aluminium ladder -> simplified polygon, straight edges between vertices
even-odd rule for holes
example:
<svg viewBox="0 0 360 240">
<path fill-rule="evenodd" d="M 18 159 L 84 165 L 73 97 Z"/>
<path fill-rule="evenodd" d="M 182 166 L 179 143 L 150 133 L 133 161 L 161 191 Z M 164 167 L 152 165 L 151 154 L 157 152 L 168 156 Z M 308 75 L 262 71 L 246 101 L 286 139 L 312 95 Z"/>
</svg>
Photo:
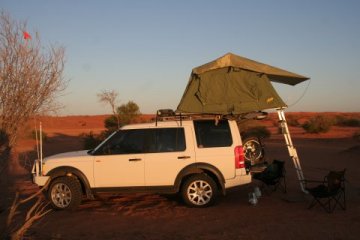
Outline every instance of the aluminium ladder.
<svg viewBox="0 0 360 240">
<path fill-rule="evenodd" d="M 288 150 L 289 154 L 293 161 L 300 185 L 301 189 L 304 193 L 308 193 L 308 192 L 305 188 L 305 180 L 296 149 L 293 144 L 290 134 L 285 116 L 284 109 L 280 108 L 281 109 L 277 109 L 278 117 L 279 117 L 279 121 L 281 125 L 282 132 L 284 136 Z"/>
</svg>

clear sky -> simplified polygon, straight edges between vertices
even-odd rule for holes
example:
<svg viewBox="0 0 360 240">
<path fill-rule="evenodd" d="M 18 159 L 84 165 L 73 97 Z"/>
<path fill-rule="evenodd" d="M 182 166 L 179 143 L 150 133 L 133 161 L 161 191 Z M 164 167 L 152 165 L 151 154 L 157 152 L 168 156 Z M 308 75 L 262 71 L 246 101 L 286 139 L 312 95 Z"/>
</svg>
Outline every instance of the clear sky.
<svg viewBox="0 0 360 240">
<path fill-rule="evenodd" d="M 66 58 L 65 77 L 70 80 L 67 90 L 59 100 L 65 106 L 59 114 L 66 115 L 88 115 L 110 113 L 110 108 L 98 102 L 97 94 L 102 90 L 115 90 L 119 92 L 120 104 L 132 100 L 136 102 L 143 113 L 153 113 L 160 108 L 176 108 L 187 84 L 192 68 L 213 60 L 229 52 L 307 76 L 312 79 L 294 87 L 285 85 L 274 85 L 285 102 L 290 106 L 288 111 L 360 111 L 360 0 L 226 0 L 219 1 L 191 0 L 136 0 L 120 1 L 64 0 L 58 1 L 0 0 L 0 8 L 10 14 L 14 19 L 27 21 L 30 34 L 38 30 L 43 43 L 63 45 L 66 49 Z"/>
</svg>

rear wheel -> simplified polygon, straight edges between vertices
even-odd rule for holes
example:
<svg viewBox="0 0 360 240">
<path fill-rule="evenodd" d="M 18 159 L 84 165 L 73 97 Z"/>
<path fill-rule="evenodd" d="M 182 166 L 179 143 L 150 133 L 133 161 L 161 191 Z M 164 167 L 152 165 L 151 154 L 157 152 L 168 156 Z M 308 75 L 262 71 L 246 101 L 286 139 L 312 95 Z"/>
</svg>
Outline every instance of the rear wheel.
<svg viewBox="0 0 360 240">
<path fill-rule="evenodd" d="M 186 204 L 192 207 L 206 207 L 212 205 L 215 201 L 217 196 L 218 190 L 216 184 L 212 178 L 207 175 L 203 174 L 198 174 L 193 176 L 192 176 L 185 181 L 182 187 L 181 194 L 183 199 Z"/>
<path fill-rule="evenodd" d="M 53 208 L 63 210 L 67 209 L 68 210 L 72 210 L 76 208 L 80 205 L 82 195 L 80 182 L 76 178 L 72 177 L 59 177 L 54 180 L 51 184 L 48 191 L 48 197 L 50 201 Z"/>
</svg>

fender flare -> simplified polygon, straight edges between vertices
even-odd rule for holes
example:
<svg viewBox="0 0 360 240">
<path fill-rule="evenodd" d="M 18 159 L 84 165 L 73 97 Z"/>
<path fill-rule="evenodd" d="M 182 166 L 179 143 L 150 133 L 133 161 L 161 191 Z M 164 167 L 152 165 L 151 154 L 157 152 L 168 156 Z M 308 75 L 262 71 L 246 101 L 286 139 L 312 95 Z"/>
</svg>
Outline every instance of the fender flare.
<svg viewBox="0 0 360 240">
<path fill-rule="evenodd" d="M 197 174 L 204 173 L 204 171 L 208 171 L 216 177 L 216 179 L 214 179 L 217 184 L 219 184 L 220 189 L 219 189 L 225 196 L 225 179 L 219 169 L 214 166 L 207 163 L 194 163 L 187 166 L 180 171 L 175 180 L 175 182 L 174 186 L 177 192 L 180 190 L 181 184 L 183 179 L 187 176 L 193 174 Z"/>
<path fill-rule="evenodd" d="M 47 174 L 47 176 L 50 176 L 51 180 L 55 179 L 55 178 L 63 176 L 69 176 L 74 175 L 79 179 L 81 183 L 84 188 L 86 195 L 88 198 L 93 199 L 94 197 L 91 190 L 90 184 L 85 174 L 78 169 L 73 167 L 67 166 L 63 166 L 50 170 Z"/>
</svg>

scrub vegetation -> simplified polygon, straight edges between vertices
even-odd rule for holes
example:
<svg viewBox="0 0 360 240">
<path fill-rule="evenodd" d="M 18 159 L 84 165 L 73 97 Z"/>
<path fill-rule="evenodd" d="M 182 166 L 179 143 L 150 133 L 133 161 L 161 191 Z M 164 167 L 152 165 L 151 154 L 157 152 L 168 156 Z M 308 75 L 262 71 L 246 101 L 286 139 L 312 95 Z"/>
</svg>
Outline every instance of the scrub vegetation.
<svg viewBox="0 0 360 240">
<path fill-rule="evenodd" d="M 331 127 L 332 126 L 333 126 L 335 122 L 334 121 L 332 118 L 326 117 L 321 115 L 317 115 L 317 116 L 312 117 L 306 122 L 302 125 L 303 129 L 308 133 L 315 133 L 313 134 L 320 133 L 325 133 L 329 131 Z"/>
</svg>

